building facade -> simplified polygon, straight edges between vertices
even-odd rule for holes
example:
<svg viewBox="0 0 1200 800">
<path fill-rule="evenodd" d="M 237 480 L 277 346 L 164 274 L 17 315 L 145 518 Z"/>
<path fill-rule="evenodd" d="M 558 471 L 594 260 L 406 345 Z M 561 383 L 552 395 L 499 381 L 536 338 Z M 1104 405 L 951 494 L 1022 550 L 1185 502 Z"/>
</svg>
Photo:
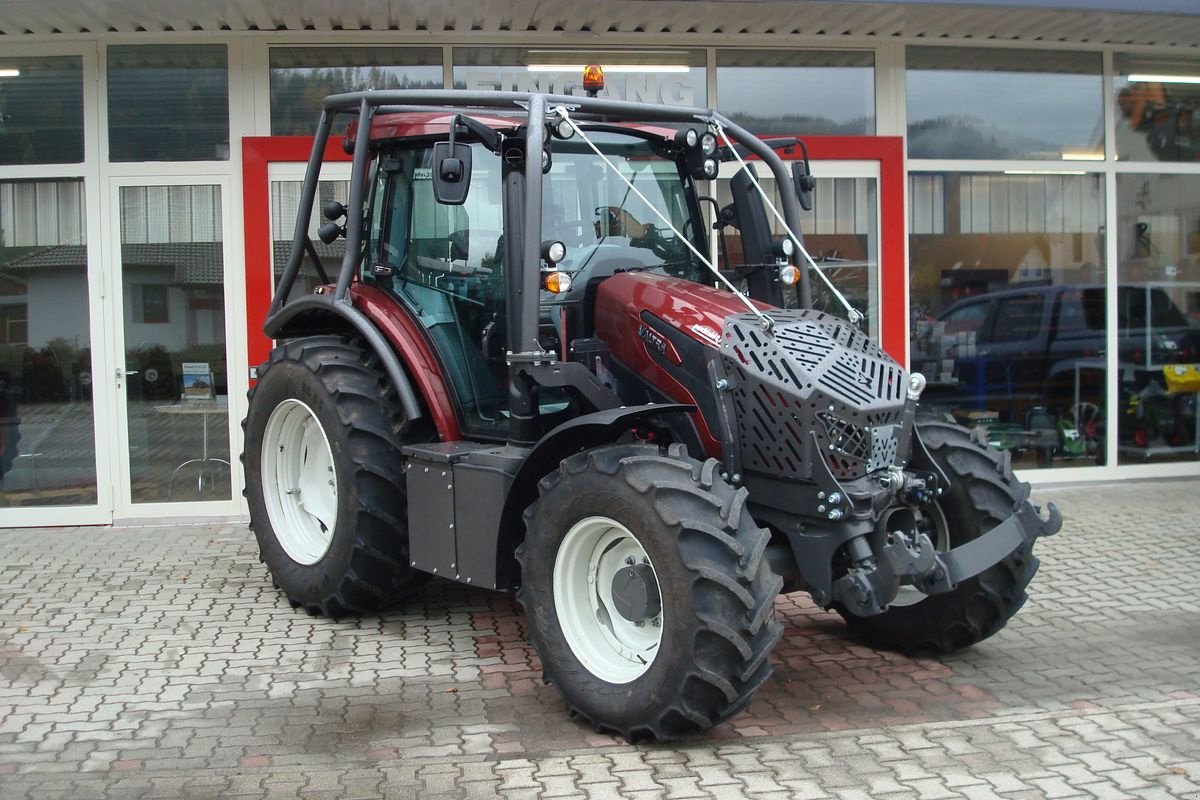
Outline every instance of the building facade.
<svg viewBox="0 0 1200 800">
<path fill-rule="evenodd" d="M 995 0 L 991 3 L 807 2 L 427 2 L 338 4 L 268 0 L 145 4 L 5 0 L 0 18 L 0 526 L 98 523 L 150 517 L 241 516 L 240 427 L 251 370 L 269 346 L 258 327 L 290 237 L 307 143 L 325 93 L 360 88 L 444 87 L 574 91 L 584 63 L 603 63 L 613 97 L 714 107 L 761 134 L 800 135 L 808 141 L 819 182 L 804 231 L 808 248 L 868 319 L 870 334 L 930 379 L 929 403 L 987 431 L 1031 480 L 1054 481 L 1200 474 L 1200 430 L 1196 418 L 1200 351 L 1200 9 L 1186 0 Z M 321 201 L 344 194 L 348 165 L 332 164 L 323 175 Z M 712 190 L 722 200 L 727 172 Z"/>
</svg>

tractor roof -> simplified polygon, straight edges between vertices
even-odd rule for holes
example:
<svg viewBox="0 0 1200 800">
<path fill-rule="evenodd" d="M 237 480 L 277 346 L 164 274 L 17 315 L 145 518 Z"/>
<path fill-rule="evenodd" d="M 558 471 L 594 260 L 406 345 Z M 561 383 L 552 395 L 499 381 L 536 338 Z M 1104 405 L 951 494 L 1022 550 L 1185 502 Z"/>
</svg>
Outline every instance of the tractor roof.
<svg viewBox="0 0 1200 800">
<path fill-rule="evenodd" d="M 406 111 L 379 114 L 373 119 L 370 140 L 375 141 L 431 137 L 445 137 L 456 114 L 469 113 L 472 118 L 495 130 L 506 133 L 514 132 L 527 122 L 527 114 L 523 111 L 511 114 L 480 113 L 473 109 L 465 112 L 454 109 L 441 109 L 432 111 Z M 672 129 L 644 123 L 628 122 L 607 122 L 605 126 L 626 128 L 650 136 L 669 138 L 676 132 Z M 357 127 L 357 121 L 351 121 L 346 132 L 347 150 L 351 150 Z M 593 126 L 593 124 L 584 124 L 585 129 Z"/>
</svg>

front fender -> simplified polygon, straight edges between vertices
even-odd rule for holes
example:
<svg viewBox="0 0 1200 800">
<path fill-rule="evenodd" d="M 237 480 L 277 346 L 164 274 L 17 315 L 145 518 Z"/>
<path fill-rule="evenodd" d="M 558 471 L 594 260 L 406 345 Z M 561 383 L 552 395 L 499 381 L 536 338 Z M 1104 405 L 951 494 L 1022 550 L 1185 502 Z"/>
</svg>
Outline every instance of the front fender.
<svg viewBox="0 0 1200 800">
<path fill-rule="evenodd" d="M 562 460 L 571 454 L 612 442 L 637 422 L 666 414 L 691 413 L 696 407 L 689 404 L 650 404 L 608 409 L 577 417 L 550 431 L 535 444 L 515 475 L 504 504 L 496 544 L 497 588 L 515 588 L 519 583 L 519 569 L 515 559 L 515 549 L 524 538 L 523 513 L 538 497 L 537 486 L 541 479 L 555 469 Z"/>
</svg>

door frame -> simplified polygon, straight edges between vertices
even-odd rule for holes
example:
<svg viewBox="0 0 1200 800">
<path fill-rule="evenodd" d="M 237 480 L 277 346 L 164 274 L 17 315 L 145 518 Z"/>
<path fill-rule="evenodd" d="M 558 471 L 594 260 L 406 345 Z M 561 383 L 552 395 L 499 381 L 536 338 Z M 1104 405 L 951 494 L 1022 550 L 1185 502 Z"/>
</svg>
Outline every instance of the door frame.
<svg viewBox="0 0 1200 800">
<path fill-rule="evenodd" d="M 242 165 L 246 342 L 251 386 L 256 378 L 257 366 L 268 359 L 272 342 L 262 331 L 273 294 L 273 260 L 270 209 L 270 164 L 278 162 L 308 162 L 313 148 L 313 136 L 264 136 L 242 138 Z M 343 150 L 341 137 L 331 136 L 324 152 L 325 162 L 350 162 L 352 157 Z"/>
<path fill-rule="evenodd" d="M 245 351 L 244 326 L 236 310 L 241 301 L 235 280 L 229 280 L 236 273 L 237 255 L 231 208 L 234 183 L 229 176 L 207 173 L 164 176 L 126 175 L 108 177 L 106 183 L 108 236 L 104 238 L 106 264 L 103 286 L 106 321 L 103 346 L 103 364 L 96 367 L 96 374 L 104 376 L 103 391 L 109 393 L 106 405 L 115 424 L 108 426 L 104 450 L 109 457 L 100 466 L 107 469 L 111 494 L 112 521 L 117 522 L 147 518 L 178 517 L 233 517 L 241 515 L 242 475 L 236 460 L 241 440 L 238 423 L 243 413 L 241 370 L 242 360 L 236 355 Z M 162 186 L 218 186 L 221 194 L 221 229 L 224 272 L 223 291 L 226 363 L 228 391 L 228 451 L 230 455 L 230 498 L 226 500 L 134 503 L 131 494 L 127 392 L 124 381 L 117 383 L 116 370 L 125 368 L 124 327 L 124 297 L 122 281 L 121 190 L 128 187 L 157 187 Z"/>
</svg>

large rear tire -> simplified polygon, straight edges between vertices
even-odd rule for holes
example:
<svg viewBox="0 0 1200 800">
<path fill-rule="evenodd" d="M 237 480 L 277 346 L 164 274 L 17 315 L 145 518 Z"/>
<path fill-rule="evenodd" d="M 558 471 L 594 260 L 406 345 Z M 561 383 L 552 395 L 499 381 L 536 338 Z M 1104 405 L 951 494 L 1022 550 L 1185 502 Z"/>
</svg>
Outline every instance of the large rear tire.
<svg viewBox="0 0 1200 800">
<path fill-rule="evenodd" d="M 612 445 L 572 456 L 540 483 L 540 498 L 526 513 L 527 535 L 517 554 L 522 566 L 522 585 L 518 593 L 547 681 L 559 688 L 572 714 L 585 716 L 596 730 L 614 731 L 630 741 L 666 739 L 704 730 L 740 712 L 772 671 L 767 657 L 783 630 L 772 614 L 782 582 L 763 557 L 769 534 L 754 523 L 745 508 L 746 490 L 735 490 L 718 475 L 716 460 L 699 463 L 675 445 L 665 456 L 656 446 Z"/>
<path fill-rule="evenodd" d="M 243 458 L 251 521 L 264 563 L 291 603 L 312 613 L 335 617 L 384 609 L 411 593 L 426 577 L 409 566 L 406 497 L 401 448 L 405 418 L 395 394 L 379 366 L 377 358 L 362 346 L 338 337 L 324 336 L 292 340 L 275 348 L 259 370 L 257 386 L 251 391 Z"/>
<path fill-rule="evenodd" d="M 1026 589 L 1039 564 L 1028 541 L 989 569 L 961 583 L 951 592 L 929 596 L 912 587 L 903 587 L 888 612 L 863 618 L 838 608 L 853 633 L 875 644 L 912 653 L 949 653 L 975 644 L 999 632 L 1026 602 Z M 950 423 L 930 421 L 918 423 L 922 440 L 952 484 L 923 516 L 919 524 L 939 550 L 957 547 L 982 535 L 1006 519 L 1029 497 L 1029 486 L 1014 477 L 1008 453 L 988 446 L 983 435 Z"/>
</svg>

